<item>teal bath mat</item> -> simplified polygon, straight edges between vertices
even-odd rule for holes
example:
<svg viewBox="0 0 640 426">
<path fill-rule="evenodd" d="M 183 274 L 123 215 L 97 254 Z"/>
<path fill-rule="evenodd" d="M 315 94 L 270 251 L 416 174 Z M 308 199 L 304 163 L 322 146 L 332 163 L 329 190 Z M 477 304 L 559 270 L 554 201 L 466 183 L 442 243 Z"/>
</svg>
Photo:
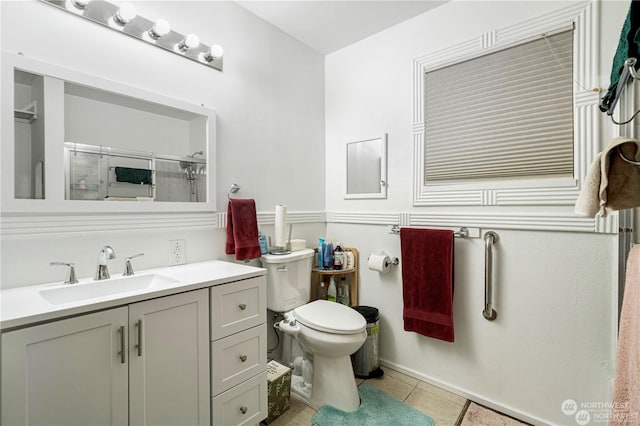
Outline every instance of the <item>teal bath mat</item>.
<svg viewBox="0 0 640 426">
<path fill-rule="evenodd" d="M 394 398 L 382 391 L 370 385 L 364 383 L 357 388 L 361 399 L 360 407 L 352 412 L 345 412 L 330 406 L 322 406 L 312 418 L 313 425 L 318 426 L 414 426 L 435 426 L 435 421 L 430 417 Z"/>
</svg>

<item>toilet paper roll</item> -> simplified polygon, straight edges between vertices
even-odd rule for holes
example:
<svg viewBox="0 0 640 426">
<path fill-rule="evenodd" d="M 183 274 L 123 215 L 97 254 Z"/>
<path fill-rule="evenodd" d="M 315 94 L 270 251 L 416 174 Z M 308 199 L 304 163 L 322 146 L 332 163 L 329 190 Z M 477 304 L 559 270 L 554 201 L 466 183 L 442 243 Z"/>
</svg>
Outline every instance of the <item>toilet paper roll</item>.
<svg viewBox="0 0 640 426">
<path fill-rule="evenodd" d="M 381 273 L 387 273 L 391 270 L 392 261 L 386 253 L 382 252 L 378 254 L 371 254 L 368 259 L 368 268 L 371 270 L 377 271 Z"/>
<path fill-rule="evenodd" d="M 287 213 L 287 209 L 286 205 L 276 205 L 275 210 L 275 247 L 286 247 L 286 234 L 285 236 L 286 229 Z"/>
</svg>

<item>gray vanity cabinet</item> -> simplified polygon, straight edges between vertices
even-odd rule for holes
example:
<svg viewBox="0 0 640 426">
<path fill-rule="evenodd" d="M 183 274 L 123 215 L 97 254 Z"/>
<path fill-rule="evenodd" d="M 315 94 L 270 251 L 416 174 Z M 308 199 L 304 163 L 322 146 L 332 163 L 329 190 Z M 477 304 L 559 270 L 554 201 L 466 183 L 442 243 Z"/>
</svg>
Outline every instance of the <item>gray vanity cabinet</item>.
<svg viewBox="0 0 640 426">
<path fill-rule="evenodd" d="M 169 296 L 8 332 L 2 334 L 2 425 L 163 425 L 210 425 L 209 374 L 209 290 L 202 289 Z"/>
<path fill-rule="evenodd" d="M 202 289 L 136 303 L 129 306 L 129 377 L 130 425 L 174 426 L 183 425 L 210 425 L 209 377 L 209 289 Z"/>
<path fill-rule="evenodd" d="M 128 425 L 128 365 L 122 362 L 120 353 L 126 332 L 128 307 L 121 307 L 100 312 L 44 324 L 2 334 L 2 425 Z"/>
<path fill-rule="evenodd" d="M 266 278 L 262 276 L 236 282 L 231 285 L 216 286 L 211 288 L 211 386 L 212 394 L 211 405 L 213 426 L 256 425 L 268 416 L 266 367 L 267 362 L 266 287 Z"/>
</svg>

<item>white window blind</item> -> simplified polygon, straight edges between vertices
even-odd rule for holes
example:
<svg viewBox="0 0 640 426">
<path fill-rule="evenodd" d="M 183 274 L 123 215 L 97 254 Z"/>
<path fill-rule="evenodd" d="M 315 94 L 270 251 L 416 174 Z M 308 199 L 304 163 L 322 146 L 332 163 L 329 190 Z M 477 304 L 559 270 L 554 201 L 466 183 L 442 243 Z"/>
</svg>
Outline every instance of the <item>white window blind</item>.
<svg viewBox="0 0 640 426">
<path fill-rule="evenodd" d="M 573 176 L 573 30 L 568 30 L 425 73 L 425 154 L 424 184 L 428 184 L 474 180 Z"/>
</svg>

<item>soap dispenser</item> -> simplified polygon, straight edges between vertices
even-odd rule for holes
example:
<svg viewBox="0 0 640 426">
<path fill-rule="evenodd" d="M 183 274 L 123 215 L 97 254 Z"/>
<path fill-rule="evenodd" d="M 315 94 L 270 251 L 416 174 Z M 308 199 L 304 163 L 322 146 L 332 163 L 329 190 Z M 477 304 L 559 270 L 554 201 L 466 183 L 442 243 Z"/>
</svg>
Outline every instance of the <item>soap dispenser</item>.
<svg viewBox="0 0 640 426">
<path fill-rule="evenodd" d="M 261 232 L 259 232 L 259 244 L 262 256 L 263 255 L 268 253 L 268 243 L 267 236 Z"/>
</svg>

